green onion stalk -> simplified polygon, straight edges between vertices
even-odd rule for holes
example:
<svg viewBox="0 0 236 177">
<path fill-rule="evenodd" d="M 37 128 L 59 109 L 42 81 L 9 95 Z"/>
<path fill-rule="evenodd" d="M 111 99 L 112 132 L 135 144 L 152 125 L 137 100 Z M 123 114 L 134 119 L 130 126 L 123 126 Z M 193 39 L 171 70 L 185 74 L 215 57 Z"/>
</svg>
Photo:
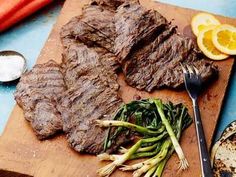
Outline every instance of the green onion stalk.
<svg viewBox="0 0 236 177">
<path fill-rule="evenodd" d="M 176 123 L 176 129 L 177 131 L 176 136 L 177 140 L 179 140 L 182 132 L 181 130 L 185 128 L 187 128 L 185 127 L 191 123 L 191 119 L 184 119 L 184 117 L 188 116 L 187 113 L 187 111 L 185 107 L 184 106 L 181 112 L 180 117 Z M 161 177 L 162 174 L 165 166 L 167 162 L 175 150 L 174 146 L 172 144 L 172 146 L 166 157 L 159 165 L 156 169 L 155 174 L 154 172 L 153 177 Z M 185 120 L 187 120 L 187 122 L 182 122 Z"/>
<path fill-rule="evenodd" d="M 156 103 L 157 109 L 158 111 L 163 123 L 164 124 L 169 135 L 174 147 L 177 154 L 180 160 L 180 164 L 179 167 L 182 171 L 183 168 L 183 170 L 187 169 L 189 165 L 186 158 L 185 157 L 182 149 L 172 128 L 164 113 L 163 109 L 163 105 L 161 101 L 162 100 L 154 100 L 155 105 Z"/>
<path fill-rule="evenodd" d="M 116 127 L 114 126 L 119 127 L 123 127 L 128 128 L 142 134 L 146 135 L 155 136 L 163 132 L 164 130 L 165 129 L 160 129 L 155 131 L 148 129 L 148 128 L 137 125 L 127 122 L 122 121 L 106 120 L 97 120 L 95 121 L 98 126 L 103 127 L 109 127 L 111 126 Z"/>
</svg>

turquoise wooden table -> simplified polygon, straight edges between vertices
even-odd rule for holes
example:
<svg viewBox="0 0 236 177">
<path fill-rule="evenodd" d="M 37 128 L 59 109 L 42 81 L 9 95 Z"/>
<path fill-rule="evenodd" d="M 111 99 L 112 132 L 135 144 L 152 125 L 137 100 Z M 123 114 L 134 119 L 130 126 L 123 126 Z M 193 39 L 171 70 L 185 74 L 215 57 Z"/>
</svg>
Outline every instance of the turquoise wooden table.
<svg viewBox="0 0 236 177">
<path fill-rule="evenodd" d="M 58 15 L 63 4 L 63 1 L 57 0 L 52 4 L 28 18 L 16 26 L 5 32 L 0 35 L 0 50 L 15 50 L 21 53 L 26 57 L 28 64 L 29 70 L 35 64 L 37 57 L 47 38 Z M 213 13 L 236 18 L 236 1 L 234 0 L 191 0 L 159 0 L 162 2 L 184 7 L 200 10 L 211 12 Z M 222 110 L 219 123 L 216 132 L 216 139 L 220 136 L 226 125 L 227 125 L 234 120 L 236 120 L 236 110 L 235 106 L 236 102 L 236 67 L 234 67 L 229 85 Z M 12 109 L 15 103 L 13 96 L 15 89 L 16 83 L 6 84 L 0 83 L 0 135 L 3 131 L 5 126 Z"/>
</svg>

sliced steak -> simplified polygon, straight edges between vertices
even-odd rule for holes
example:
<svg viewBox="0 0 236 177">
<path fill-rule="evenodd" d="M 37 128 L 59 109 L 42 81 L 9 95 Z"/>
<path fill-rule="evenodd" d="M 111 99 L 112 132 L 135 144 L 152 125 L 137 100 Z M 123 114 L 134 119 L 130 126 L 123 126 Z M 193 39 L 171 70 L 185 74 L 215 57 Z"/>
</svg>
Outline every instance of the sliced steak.
<svg viewBox="0 0 236 177">
<path fill-rule="evenodd" d="M 73 29 L 77 24 L 79 20 L 79 17 L 72 17 L 70 21 L 61 28 L 60 33 L 60 37 L 62 45 L 65 49 L 69 47 L 70 45 L 78 43 L 78 41 L 73 34 Z"/>
<path fill-rule="evenodd" d="M 117 76 L 110 65 L 110 62 L 105 61 L 110 59 L 101 48 L 89 48 L 83 44 L 77 44 L 73 43 L 65 51 L 63 61 L 65 65 L 65 81 L 69 89 L 60 99 L 59 109 L 62 114 L 63 122 L 63 128 L 67 135 L 68 141 L 72 148 L 80 152 L 87 152 L 93 154 L 100 153 L 103 149 L 103 145 L 106 131 L 95 125 L 94 120 L 101 119 L 111 119 L 113 115 L 122 103 L 121 99 L 118 95 L 118 90 L 119 86 L 117 82 Z M 125 138 L 118 142 L 125 142 Z"/>
<path fill-rule="evenodd" d="M 103 151 L 103 145 L 105 138 L 106 134 L 106 130 L 96 126 L 94 120 L 101 119 L 111 119 L 113 115 L 122 103 L 121 99 L 117 96 L 117 91 L 111 88 L 98 77 L 96 78 L 94 77 L 85 79 L 78 85 L 69 89 L 62 98 L 61 103 L 61 109 L 62 115 L 64 122 L 64 131 L 66 132 L 68 141 L 70 145 L 74 149 L 79 152 L 85 152 L 93 154 L 97 154 Z"/>
<path fill-rule="evenodd" d="M 17 86 L 17 89 L 15 93 L 15 98 L 18 104 L 23 110 L 25 118 L 29 121 L 36 134 L 39 139 L 44 139 L 49 137 L 53 135 L 58 131 L 62 130 L 62 121 L 61 116 L 56 107 L 57 103 L 57 99 L 60 94 L 66 90 L 60 66 L 53 61 L 48 62 L 43 64 L 39 64 L 33 67 L 33 69 L 27 72 L 21 77 L 20 81 Z"/>
<path fill-rule="evenodd" d="M 61 97 L 58 106 L 59 111 L 62 113 L 63 125 L 63 129 L 66 133 L 70 146 L 79 152 L 85 152 L 95 154 L 102 152 L 106 131 L 95 125 L 94 121 L 98 119 L 111 119 L 115 112 L 122 103 L 122 101 L 118 94 L 119 84 L 118 86 L 116 71 L 118 66 L 116 60 L 119 61 L 128 84 L 142 90 L 151 91 L 156 88 L 165 87 L 177 88 L 183 84 L 182 73 L 179 63 L 189 63 L 196 66 L 200 70 L 202 77 L 206 80 L 216 73 L 216 69 L 211 63 L 201 59 L 201 54 L 191 40 L 176 33 L 176 27 L 172 27 L 162 15 L 153 10 L 147 10 L 136 1 L 127 1 L 118 5 L 114 5 L 117 1 L 95 0 L 92 4 L 84 8 L 82 15 L 74 18 L 62 28 L 61 37 L 64 48 L 63 59 L 63 71 L 68 89 Z M 111 146 L 113 151 L 120 144 L 125 142 L 126 136 L 122 134 L 121 139 L 117 140 L 115 145 Z"/>
<path fill-rule="evenodd" d="M 95 5 L 90 5 L 83 9 L 83 11 L 82 15 L 72 18 L 70 22 L 69 22 L 62 28 L 61 33 L 62 41 L 64 46 L 67 46 L 70 42 L 74 40 L 78 40 L 89 46 L 100 46 L 106 49 L 111 52 L 113 51 L 114 41 L 116 36 L 115 33 L 115 28 L 113 19 L 114 13 L 99 6 Z"/>
<path fill-rule="evenodd" d="M 111 119 L 113 115 L 122 103 L 121 99 L 118 95 L 118 90 L 119 86 L 117 82 L 117 76 L 115 72 L 119 67 L 116 56 L 104 48 L 98 47 L 98 43 L 86 46 L 85 44 L 81 43 L 83 38 L 78 37 L 71 28 L 77 20 L 75 18 L 65 25 L 61 32 L 61 38 L 64 46 L 63 61 L 65 81 L 69 89 L 61 98 L 58 108 L 62 114 L 63 122 L 63 128 L 67 135 L 68 142 L 72 148 L 79 152 L 85 152 L 93 154 L 97 154 L 103 151 L 103 145 L 106 134 L 106 130 L 102 129 L 94 124 L 94 120 L 101 119 Z M 109 151 L 114 151 L 121 144 L 127 142 L 124 134 L 112 147 Z M 92 37 L 91 39 L 96 39 Z"/>
<path fill-rule="evenodd" d="M 117 60 L 115 55 L 109 51 L 113 50 L 113 43 L 115 36 L 114 31 L 114 27 L 112 19 L 114 14 L 106 10 L 103 10 L 101 7 L 93 5 L 95 6 L 90 6 L 86 7 L 83 11 L 83 15 L 76 17 L 72 18 L 67 24 L 62 27 L 60 34 L 61 40 L 65 49 L 71 48 L 69 50 L 64 52 L 65 58 L 70 61 L 74 57 L 77 61 L 77 56 L 85 55 L 87 54 L 93 57 L 98 57 L 100 62 L 104 65 L 108 66 L 107 70 L 111 70 L 116 71 L 120 66 Z M 87 48 L 86 53 L 79 53 L 84 51 L 80 46 L 84 46 L 84 48 Z M 89 58 L 88 56 L 84 58 Z M 81 44 L 84 43 L 85 45 Z M 109 18 L 103 18 L 108 17 Z M 93 26 L 93 28 L 90 27 Z"/>
<path fill-rule="evenodd" d="M 156 11 L 152 10 L 147 10 L 137 2 L 129 1 L 127 1 L 119 7 L 116 14 L 115 15 L 115 20 L 116 36 L 114 50 L 120 62 L 121 62 L 127 57 L 133 47 L 138 46 L 138 45 L 143 39 L 150 38 L 157 33 L 160 33 L 168 24 L 167 20 L 160 14 Z"/>
<path fill-rule="evenodd" d="M 125 2 L 125 0 L 92 0 L 91 4 L 96 5 L 98 5 L 102 7 L 111 11 L 115 11 L 119 6 Z"/>
<path fill-rule="evenodd" d="M 119 86 L 116 80 L 117 80 L 117 76 L 115 72 L 118 66 L 117 64 L 116 57 L 112 54 L 101 48 L 88 48 L 86 45 L 82 44 L 71 44 L 68 48 L 64 53 L 63 62 L 65 66 L 64 69 L 65 76 L 65 81 L 68 87 L 69 88 L 83 82 L 79 82 L 85 79 L 99 76 L 104 82 L 108 82 L 113 89 L 118 90 Z"/>
<path fill-rule="evenodd" d="M 176 33 L 174 28 L 169 27 L 151 42 L 146 43 L 144 42 L 142 47 L 138 47 L 130 53 L 128 58 L 122 64 L 122 68 L 125 75 L 126 80 L 128 84 L 141 90 L 145 90 L 150 92 L 156 88 L 166 87 L 173 88 L 177 88 L 183 85 L 183 75 L 182 70 L 180 64 L 188 64 L 196 66 L 199 70 L 202 77 L 205 81 L 210 79 L 212 76 L 217 75 L 217 68 L 210 62 L 202 58 L 201 54 L 195 46 L 192 40 L 188 38 L 182 36 Z"/>
<path fill-rule="evenodd" d="M 115 17 L 115 25 L 117 36 L 115 40 L 115 44 L 114 49 L 122 66 L 123 73 L 128 84 L 141 90 L 145 90 L 149 92 L 157 88 L 166 87 L 173 88 L 177 88 L 183 85 L 183 78 L 180 63 L 194 65 L 199 69 L 204 80 L 209 80 L 213 75 L 217 75 L 217 68 L 210 62 L 202 58 L 202 55 L 192 40 L 186 37 L 177 34 L 176 27 L 171 26 L 165 18 L 155 10 L 147 10 L 138 3 L 137 2 L 127 1 L 118 8 Z"/>
</svg>

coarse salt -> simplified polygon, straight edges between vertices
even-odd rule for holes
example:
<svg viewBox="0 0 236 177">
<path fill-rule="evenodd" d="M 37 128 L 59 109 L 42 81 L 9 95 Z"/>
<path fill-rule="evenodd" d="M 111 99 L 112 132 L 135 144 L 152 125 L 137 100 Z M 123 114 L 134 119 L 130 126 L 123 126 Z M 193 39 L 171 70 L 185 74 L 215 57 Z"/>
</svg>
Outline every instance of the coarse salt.
<svg viewBox="0 0 236 177">
<path fill-rule="evenodd" d="M 19 78 L 24 71 L 25 67 L 25 60 L 20 56 L 14 55 L 10 55 L 12 56 L 0 56 L 0 81 L 4 82 L 6 81 L 10 81 Z"/>
</svg>

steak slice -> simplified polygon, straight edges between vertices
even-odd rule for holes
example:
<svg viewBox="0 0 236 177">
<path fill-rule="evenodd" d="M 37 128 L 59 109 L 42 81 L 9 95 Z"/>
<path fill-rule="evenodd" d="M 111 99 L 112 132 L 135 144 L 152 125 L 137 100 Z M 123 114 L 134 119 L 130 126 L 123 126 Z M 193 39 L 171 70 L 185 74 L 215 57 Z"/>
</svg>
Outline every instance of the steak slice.
<svg viewBox="0 0 236 177">
<path fill-rule="evenodd" d="M 18 104 L 23 110 L 25 119 L 29 121 L 38 138 L 43 139 L 47 138 L 53 135 L 58 131 L 62 130 L 62 120 L 60 114 L 56 108 L 58 95 L 59 95 L 66 90 L 60 66 L 52 60 L 48 62 L 43 64 L 38 64 L 34 66 L 32 70 L 27 72 L 21 77 L 20 81 L 17 86 L 15 94 L 15 98 Z"/>
<path fill-rule="evenodd" d="M 92 0 L 91 4 L 96 5 L 98 5 L 102 7 L 111 11 L 115 11 L 119 6 L 125 2 L 125 0 Z"/>
<path fill-rule="evenodd" d="M 75 36 L 73 34 L 73 30 L 74 26 L 76 26 L 79 20 L 78 18 L 80 17 L 72 17 L 70 21 L 63 26 L 62 27 L 60 31 L 60 37 L 62 45 L 65 48 L 63 49 L 67 49 L 70 45 L 75 44 L 76 44 L 78 40 L 76 40 Z"/>
<path fill-rule="evenodd" d="M 177 88 L 182 86 L 184 82 L 183 77 L 182 69 L 180 64 L 187 64 L 192 65 L 199 69 L 201 75 L 204 81 L 209 80 L 212 76 L 217 75 L 217 68 L 210 62 L 202 58 L 201 54 L 195 46 L 192 40 L 186 37 L 176 34 L 175 28 L 171 27 L 167 27 L 165 31 L 159 34 L 152 42 L 148 41 L 143 43 L 142 47 L 138 47 L 131 51 L 128 58 L 122 63 L 122 67 L 126 80 L 128 84 L 141 90 L 145 90 L 150 92 L 156 88 L 166 87 L 173 88 Z"/>
<path fill-rule="evenodd" d="M 101 81 L 99 77 L 94 77 L 85 79 L 78 85 L 69 89 L 62 98 L 61 103 L 61 108 L 62 116 L 64 121 L 63 125 L 65 133 L 66 131 L 68 141 L 70 145 L 74 149 L 79 152 L 85 152 L 93 154 L 97 154 L 103 151 L 103 145 L 107 131 L 95 125 L 94 120 L 101 119 L 112 119 L 113 115 L 122 103 L 122 102 L 118 95 L 117 96 L 117 91 L 112 89 L 105 83 Z"/>
<path fill-rule="evenodd" d="M 152 38 L 153 34 L 160 33 L 168 24 L 167 20 L 160 14 L 156 11 L 152 10 L 147 10 L 137 2 L 135 1 L 128 1 L 124 3 L 117 9 L 117 13 L 115 15 L 115 27 L 117 35 L 116 40 L 115 38 L 114 50 L 121 64 L 123 60 L 125 60 L 129 53 L 130 53 L 131 49 L 138 45 L 138 43 L 144 39 L 148 38 Z"/>
<path fill-rule="evenodd" d="M 83 11 L 82 15 L 72 18 L 70 22 L 69 22 L 62 28 L 61 32 L 62 44 L 63 42 L 65 47 L 66 46 L 71 42 L 74 40 L 78 41 L 78 40 L 89 46 L 100 46 L 106 49 L 111 52 L 113 51 L 114 42 L 115 38 L 115 28 L 113 19 L 114 13 L 99 6 L 95 5 L 90 5 L 83 9 Z"/>
<path fill-rule="evenodd" d="M 90 48 L 83 44 L 76 44 L 74 43 L 69 46 L 65 51 L 63 55 L 64 72 L 64 76 L 66 84 L 69 88 L 79 84 L 85 79 L 99 76 L 102 81 L 109 83 L 110 86 L 116 90 L 118 90 L 119 86 L 117 82 L 117 75 L 115 71 L 119 66 L 116 60 L 116 58 L 113 54 L 109 53 L 104 49 L 98 47 Z"/>
<path fill-rule="evenodd" d="M 62 114 L 63 122 L 63 130 L 66 132 L 68 141 L 71 147 L 80 152 L 85 152 L 93 154 L 100 153 L 103 149 L 103 145 L 106 131 L 95 125 L 94 120 L 101 119 L 111 119 L 116 111 L 122 103 L 121 99 L 118 95 L 118 90 L 119 86 L 117 82 L 117 76 L 110 65 L 110 62 L 106 62 L 106 58 L 107 60 L 111 59 L 104 54 L 103 55 L 104 49 L 98 48 L 89 48 L 83 44 L 75 43 L 69 46 L 65 51 L 63 59 L 65 77 L 65 81 L 69 89 L 60 99 L 59 109 Z M 119 143 L 123 143 L 126 141 L 123 136 Z"/>
</svg>

